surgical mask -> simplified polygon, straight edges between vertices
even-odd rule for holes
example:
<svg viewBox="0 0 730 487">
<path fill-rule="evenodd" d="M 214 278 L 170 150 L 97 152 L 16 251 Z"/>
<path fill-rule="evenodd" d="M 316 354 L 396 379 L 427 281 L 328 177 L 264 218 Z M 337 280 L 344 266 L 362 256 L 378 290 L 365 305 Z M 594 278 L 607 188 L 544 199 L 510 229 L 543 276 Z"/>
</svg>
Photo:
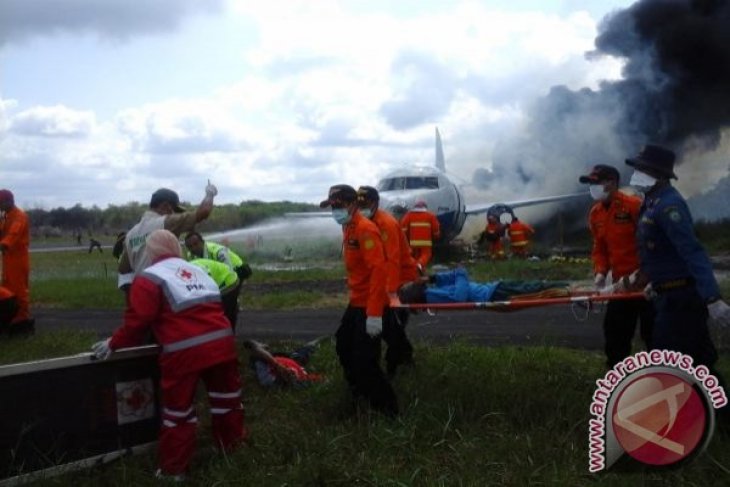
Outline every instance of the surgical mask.
<svg viewBox="0 0 730 487">
<path fill-rule="evenodd" d="M 629 184 L 634 187 L 641 192 L 645 192 L 652 188 L 657 182 L 658 180 L 649 175 L 640 171 L 635 170 L 632 175 Z"/>
<path fill-rule="evenodd" d="M 596 185 L 589 185 L 589 191 L 592 198 L 596 201 L 602 201 L 604 200 L 609 196 L 605 189 L 603 185 L 598 184 Z"/>
<path fill-rule="evenodd" d="M 350 221 L 351 217 L 347 209 L 345 208 L 338 209 L 332 209 L 332 217 L 338 224 L 343 225 L 347 224 Z"/>
<path fill-rule="evenodd" d="M 369 219 L 370 218 L 373 216 L 373 209 L 371 208 L 360 208 L 360 212 L 364 217 Z"/>
</svg>

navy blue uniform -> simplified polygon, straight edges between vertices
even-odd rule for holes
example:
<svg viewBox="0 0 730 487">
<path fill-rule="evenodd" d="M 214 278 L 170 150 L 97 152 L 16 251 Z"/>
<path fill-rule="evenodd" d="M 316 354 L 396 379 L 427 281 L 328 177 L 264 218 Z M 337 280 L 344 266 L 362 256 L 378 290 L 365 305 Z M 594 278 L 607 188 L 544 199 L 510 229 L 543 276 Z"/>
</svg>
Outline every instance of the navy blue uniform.
<svg viewBox="0 0 730 487">
<path fill-rule="evenodd" d="M 710 367 L 717 361 L 717 353 L 709 334 L 707 323 L 708 319 L 707 301 L 719 297 L 719 289 L 707 254 L 694 234 L 692 218 L 685 200 L 675 188 L 668 185 L 654 190 L 647 194 L 640 211 L 637 233 L 642 272 L 648 276 L 657 295 L 654 301 L 656 315 L 650 348 L 675 350 L 692 356 L 695 363 Z"/>
</svg>

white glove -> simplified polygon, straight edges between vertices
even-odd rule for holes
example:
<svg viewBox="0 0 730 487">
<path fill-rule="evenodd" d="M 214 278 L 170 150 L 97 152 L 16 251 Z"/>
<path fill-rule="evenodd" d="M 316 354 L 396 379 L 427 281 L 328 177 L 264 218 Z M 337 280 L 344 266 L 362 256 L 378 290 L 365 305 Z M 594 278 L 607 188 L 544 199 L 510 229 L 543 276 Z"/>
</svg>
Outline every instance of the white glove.
<svg viewBox="0 0 730 487">
<path fill-rule="evenodd" d="M 707 306 L 710 317 L 715 322 L 722 327 L 727 327 L 730 323 L 730 307 L 722 300 L 717 300 Z"/>
<path fill-rule="evenodd" d="M 378 336 L 382 331 L 382 317 L 367 317 L 366 322 L 366 331 L 369 336 L 374 337 Z"/>
<path fill-rule="evenodd" d="M 605 274 L 601 273 L 597 273 L 594 278 L 594 285 L 596 289 L 596 290 L 600 290 L 604 288 L 606 284 L 606 278 Z"/>
<path fill-rule="evenodd" d="M 646 300 L 652 300 L 657 297 L 657 294 L 653 287 L 651 283 L 648 283 L 643 290 L 643 293 Z"/>
<path fill-rule="evenodd" d="M 107 338 L 107 339 L 94 343 L 91 348 L 94 355 L 96 359 L 101 360 L 106 360 L 111 355 L 112 351 L 109 345 L 111 338 Z"/>
<path fill-rule="evenodd" d="M 214 185 L 208 180 L 208 184 L 206 186 L 205 191 L 206 197 L 212 198 L 216 196 L 218 193 L 217 187 Z"/>
</svg>

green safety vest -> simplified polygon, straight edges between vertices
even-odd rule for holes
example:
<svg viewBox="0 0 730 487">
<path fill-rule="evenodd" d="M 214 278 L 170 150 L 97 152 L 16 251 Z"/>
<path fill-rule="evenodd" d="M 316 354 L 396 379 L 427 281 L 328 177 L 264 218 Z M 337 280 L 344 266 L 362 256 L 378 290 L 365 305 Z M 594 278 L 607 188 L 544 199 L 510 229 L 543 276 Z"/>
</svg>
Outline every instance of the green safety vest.
<svg viewBox="0 0 730 487">
<path fill-rule="evenodd" d="M 245 260 L 229 248 L 218 243 L 205 241 L 202 259 L 210 259 L 227 264 L 233 269 L 240 267 L 245 264 Z M 186 251 L 187 260 L 191 260 L 195 257 L 188 251 Z"/>
<path fill-rule="evenodd" d="M 237 274 L 226 264 L 215 260 L 202 258 L 197 258 L 190 261 L 190 263 L 204 269 L 215 282 L 218 286 L 222 294 L 234 289 L 237 285 L 239 280 Z"/>
</svg>

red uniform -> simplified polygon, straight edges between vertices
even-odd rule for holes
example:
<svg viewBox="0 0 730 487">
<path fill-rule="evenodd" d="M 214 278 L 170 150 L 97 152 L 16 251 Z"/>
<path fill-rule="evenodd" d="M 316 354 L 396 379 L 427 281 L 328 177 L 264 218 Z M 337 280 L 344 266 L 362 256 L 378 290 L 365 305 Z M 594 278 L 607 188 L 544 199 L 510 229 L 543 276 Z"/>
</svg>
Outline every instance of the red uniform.
<svg viewBox="0 0 730 487">
<path fill-rule="evenodd" d="M 440 225 L 436 216 L 425 208 L 416 208 L 406 213 L 401 220 L 401 226 L 408 239 L 414 257 L 419 264 L 425 268 L 430 261 L 432 256 L 433 241 L 440 239 Z"/>
<path fill-rule="evenodd" d="M 241 398 L 241 386 L 234 340 L 229 322 L 224 315 L 217 285 L 203 270 L 177 257 L 169 256 L 162 258 L 139 274 L 133 281 L 123 325 L 113 335 L 109 344 L 112 350 L 141 344 L 150 328 L 162 349 L 160 359 L 163 418 L 159 446 L 160 467 L 163 473 L 173 475 L 183 474 L 188 466 L 194 450 L 197 417 L 193 404 L 197 382 L 202 378 L 208 391 L 213 436 L 219 447 L 228 450 L 238 445 L 246 436 Z"/>
<path fill-rule="evenodd" d="M 0 237 L 0 245 L 3 249 L 2 256 L 2 284 L 16 295 L 18 310 L 11 323 L 17 323 L 26 321 L 30 319 L 29 300 L 29 273 L 30 269 L 29 250 L 29 244 L 30 238 L 27 214 L 18 207 L 14 206 L 6 212 L 2 223 Z"/>
<path fill-rule="evenodd" d="M 509 224 L 508 233 L 510 240 L 510 250 L 513 255 L 520 257 L 526 257 L 530 238 L 535 232 L 531 226 L 518 220 L 515 220 Z"/>
<path fill-rule="evenodd" d="M 589 214 L 589 227 L 593 237 L 592 257 L 594 266 L 594 273 L 606 274 L 611 270 L 614 281 L 629 275 L 639 268 L 639 259 L 635 236 L 641 204 L 640 198 L 628 195 L 616 190 L 608 202 L 596 202 L 592 207 Z"/>
</svg>

